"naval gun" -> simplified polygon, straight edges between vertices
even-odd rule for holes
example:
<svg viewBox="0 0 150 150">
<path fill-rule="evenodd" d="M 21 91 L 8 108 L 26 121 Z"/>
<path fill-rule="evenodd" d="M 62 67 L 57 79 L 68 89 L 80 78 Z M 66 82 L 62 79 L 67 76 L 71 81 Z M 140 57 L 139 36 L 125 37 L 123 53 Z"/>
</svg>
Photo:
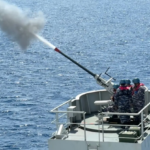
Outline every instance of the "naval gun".
<svg viewBox="0 0 150 150">
<path fill-rule="evenodd" d="M 113 84 L 112 80 L 116 80 L 114 78 L 110 76 L 107 72 L 109 68 L 105 71 L 105 74 L 110 77 L 108 80 L 106 80 L 100 76 L 102 75 L 100 74 L 101 75 L 95 74 L 80 64 L 68 56 L 62 52 L 57 48 L 55 48 L 55 51 L 59 53 L 68 59 L 81 68 L 94 77 L 97 83 L 98 84 L 106 89 L 109 93 L 113 94 Z"/>
<path fill-rule="evenodd" d="M 109 78 L 110 79 L 106 80 L 105 79 L 101 77 L 101 73 L 100 75 L 95 74 L 94 78 L 96 79 L 97 84 L 98 84 L 106 89 L 109 93 L 113 94 L 113 84 L 115 84 L 111 81 L 114 80 L 115 82 L 116 79 L 112 77 L 107 73 L 110 67 L 108 67 L 104 74 L 108 76 Z"/>
<path fill-rule="evenodd" d="M 100 76 L 102 75 L 100 74 L 101 75 L 95 74 L 80 64 L 65 54 L 61 51 L 55 46 L 48 41 L 42 37 L 36 34 L 34 34 L 37 39 L 38 39 L 45 44 L 51 48 L 55 51 L 59 53 L 65 57 L 78 66 L 94 77 L 97 83 L 101 86 L 105 88 L 109 93 L 113 94 L 113 84 L 112 80 L 116 80 L 110 76 L 107 72 L 109 68 L 105 71 L 105 74 L 110 77 L 108 80 L 106 80 Z"/>
</svg>

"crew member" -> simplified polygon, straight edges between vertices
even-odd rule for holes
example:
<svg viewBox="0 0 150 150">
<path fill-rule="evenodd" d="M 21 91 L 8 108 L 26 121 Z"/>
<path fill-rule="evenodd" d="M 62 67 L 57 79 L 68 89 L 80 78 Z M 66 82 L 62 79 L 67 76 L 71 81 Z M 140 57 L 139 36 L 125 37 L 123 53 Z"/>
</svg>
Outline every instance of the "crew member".
<svg viewBox="0 0 150 150">
<path fill-rule="evenodd" d="M 133 109 L 134 113 L 137 113 L 144 107 L 145 103 L 145 99 L 144 94 L 145 96 L 145 89 L 147 88 L 145 88 L 143 83 L 140 83 L 140 79 L 138 78 L 133 79 L 132 81 L 134 84 L 132 95 L 132 101 Z M 141 120 L 140 116 L 134 116 L 134 119 L 137 124 L 139 124 L 139 123 Z"/>
<path fill-rule="evenodd" d="M 115 105 L 119 106 L 118 107 L 118 112 L 123 113 L 131 112 L 130 111 L 130 104 L 129 104 L 132 98 L 132 96 L 131 92 L 126 85 L 126 84 L 125 80 L 121 80 L 120 82 L 120 86 L 117 90 L 114 98 Z M 130 116 L 126 115 L 120 115 L 120 122 L 123 124 L 125 124 L 129 122 L 130 120 Z"/>
</svg>

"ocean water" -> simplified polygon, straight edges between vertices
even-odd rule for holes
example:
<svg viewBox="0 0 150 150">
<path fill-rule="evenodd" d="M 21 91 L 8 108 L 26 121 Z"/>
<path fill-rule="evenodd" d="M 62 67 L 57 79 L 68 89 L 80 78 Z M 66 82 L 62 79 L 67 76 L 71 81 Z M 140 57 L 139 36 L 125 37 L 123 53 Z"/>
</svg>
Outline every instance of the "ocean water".
<svg viewBox="0 0 150 150">
<path fill-rule="evenodd" d="M 104 72 L 110 66 L 109 74 L 115 78 L 117 83 L 122 79 L 132 79 L 136 77 L 140 78 L 141 82 L 150 88 L 150 8 L 150 0 L 138 0 L 134 1 L 130 0 L 123 1 L 123 0 L 114 1 L 110 0 L 50 0 L 20 0 L 8 0 L 7 2 L 15 4 L 21 9 L 33 12 L 42 11 L 46 18 L 46 24 L 40 34 L 56 46 L 63 52 L 81 64 L 94 73 L 99 74 Z M 103 89 L 95 81 L 92 76 L 87 73 L 61 55 L 37 40 L 32 43 L 25 52 L 21 50 L 17 44 L 11 41 L 11 38 L 0 30 L 0 121 L 0 150 L 48 150 L 48 140 L 56 128 L 51 122 L 55 116 L 49 110 L 83 92 L 94 90 Z"/>
</svg>

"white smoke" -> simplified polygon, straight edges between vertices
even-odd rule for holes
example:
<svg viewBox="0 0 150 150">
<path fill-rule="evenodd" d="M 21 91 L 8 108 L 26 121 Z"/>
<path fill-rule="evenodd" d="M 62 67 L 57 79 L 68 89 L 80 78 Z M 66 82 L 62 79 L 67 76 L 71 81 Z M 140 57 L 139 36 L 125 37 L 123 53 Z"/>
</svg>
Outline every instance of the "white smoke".
<svg viewBox="0 0 150 150">
<path fill-rule="evenodd" d="M 10 4 L 7 3 L 1 0 L 0 1 L 0 29 L 6 33 L 6 34 L 11 36 L 11 38 L 19 44 L 22 49 L 26 49 L 29 45 L 31 41 L 35 38 L 37 37 L 33 36 L 42 29 L 45 23 L 45 19 L 43 14 L 40 12 L 35 15 L 37 17 L 32 16 L 32 18 L 29 18 L 29 14 L 27 12 L 23 12 L 21 9 L 14 5 Z"/>
</svg>

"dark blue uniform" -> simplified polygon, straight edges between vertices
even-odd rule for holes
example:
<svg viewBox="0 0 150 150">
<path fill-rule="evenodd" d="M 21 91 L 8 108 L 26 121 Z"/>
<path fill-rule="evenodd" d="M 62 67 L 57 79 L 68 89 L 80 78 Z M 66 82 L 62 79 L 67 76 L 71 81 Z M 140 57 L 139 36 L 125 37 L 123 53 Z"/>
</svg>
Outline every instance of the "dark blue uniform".
<svg viewBox="0 0 150 150">
<path fill-rule="evenodd" d="M 130 103 L 132 99 L 132 94 L 130 90 L 125 86 L 121 86 L 117 89 L 114 99 L 115 105 L 119 106 L 118 107 L 118 112 L 122 113 L 126 113 L 129 112 L 130 114 Z M 120 119 L 121 123 L 125 123 L 130 121 L 130 116 L 124 115 L 120 115 Z"/>
<path fill-rule="evenodd" d="M 133 105 L 132 103 L 133 107 L 134 113 L 138 113 L 145 105 L 145 96 L 144 98 L 145 93 L 145 89 L 146 89 L 143 85 L 139 85 L 139 87 L 134 89 L 133 90 L 132 101 Z M 137 120 L 139 122 L 141 120 L 140 117 L 141 116 L 134 116 L 136 122 Z"/>
</svg>

